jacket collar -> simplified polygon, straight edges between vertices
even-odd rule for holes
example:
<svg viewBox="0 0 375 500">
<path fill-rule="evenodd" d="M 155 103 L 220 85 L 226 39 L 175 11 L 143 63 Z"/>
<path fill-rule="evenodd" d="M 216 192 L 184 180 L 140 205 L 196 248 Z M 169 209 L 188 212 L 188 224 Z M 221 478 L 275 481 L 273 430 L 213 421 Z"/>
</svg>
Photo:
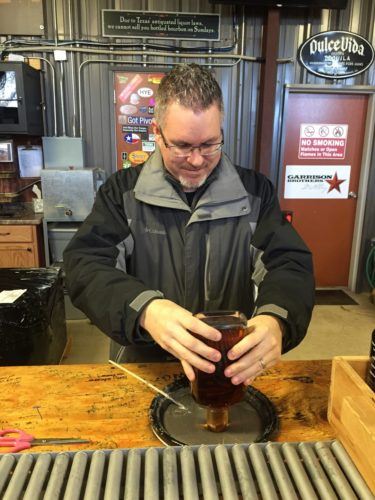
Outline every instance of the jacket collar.
<svg viewBox="0 0 375 500">
<path fill-rule="evenodd" d="M 190 207 L 186 204 L 178 194 L 171 183 L 166 179 L 166 175 L 163 164 L 163 160 L 159 149 L 157 147 L 155 151 L 150 157 L 143 166 L 140 173 L 134 189 L 135 198 L 140 201 L 153 205 L 186 210 L 190 211 Z"/>
<path fill-rule="evenodd" d="M 227 156 L 222 152 L 221 160 L 213 172 L 216 176 L 210 183 L 198 201 L 189 223 L 205 220 L 209 220 L 250 214 L 250 205 L 248 195 L 235 168 Z M 152 156 L 144 164 L 134 189 L 135 197 L 139 201 L 158 206 L 180 209 L 191 212 L 190 208 L 179 195 L 171 183 L 167 180 L 160 151 L 156 149 Z"/>
</svg>

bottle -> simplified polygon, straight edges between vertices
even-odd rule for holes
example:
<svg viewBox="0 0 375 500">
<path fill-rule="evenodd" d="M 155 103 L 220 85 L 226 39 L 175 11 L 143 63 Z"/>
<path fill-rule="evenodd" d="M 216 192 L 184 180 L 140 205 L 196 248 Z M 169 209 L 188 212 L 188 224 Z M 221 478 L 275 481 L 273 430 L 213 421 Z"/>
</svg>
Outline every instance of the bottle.
<svg viewBox="0 0 375 500">
<path fill-rule="evenodd" d="M 216 363 L 216 368 L 215 372 L 211 374 L 195 369 L 195 379 L 191 385 L 191 389 L 192 395 L 196 402 L 202 406 L 206 407 L 206 428 L 214 432 L 223 432 L 229 425 L 228 407 L 242 400 L 246 391 L 245 384 L 233 385 L 230 379 L 223 374 L 227 366 L 232 363 L 227 357 L 227 352 L 247 334 L 247 319 L 243 314 L 237 311 L 216 311 L 214 312 L 201 312 L 194 316 L 220 331 L 223 338 L 219 341 L 213 341 L 200 337 L 199 338 L 208 345 L 220 351 L 222 356 L 220 361 Z"/>
</svg>

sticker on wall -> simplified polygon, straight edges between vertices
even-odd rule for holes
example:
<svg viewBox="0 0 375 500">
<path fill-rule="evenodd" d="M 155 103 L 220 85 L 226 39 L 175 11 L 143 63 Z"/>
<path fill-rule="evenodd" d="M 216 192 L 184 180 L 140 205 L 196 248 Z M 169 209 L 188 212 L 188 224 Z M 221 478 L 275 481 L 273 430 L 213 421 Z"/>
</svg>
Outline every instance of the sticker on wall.
<svg viewBox="0 0 375 500">
<path fill-rule="evenodd" d="M 130 80 L 118 95 L 118 98 L 121 103 L 125 103 L 132 93 L 136 90 L 138 85 L 142 82 L 142 77 L 141 75 L 137 73 L 137 74 L 133 75 L 132 79 Z M 131 102 L 131 104 L 136 104 L 136 102 Z M 121 74 L 120 77 L 122 76 Z"/>
<path fill-rule="evenodd" d="M 285 172 L 285 181 L 284 198 L 295 199 L 348 199 L 351 165 L 287 165 Z"/>
<path fill-rule="evenodd" d="M 148 78 L 148 82 L 154 84 L 159 85 L 162 79 L 163 75 L 150 75 Z"/>
<path fill-rule="evenodd" d="M 135 164 L 139 164 L 143 163 L 147 160 L 149 156 L 147 152 L 142 151 L 138 150 L 140 151 L 132 151 L 129 155 L 129 159 L 131 163 Z"/>
<path fill-rule="evenodd" d="M 299 159 L 316 159 L 333 160 L 344 159 L 346 150 L 348 131 L 348 124 L 335 124 L 313 123 L 307 124 L 305 123 L 300 125 L 300 132 L 298 156 Z"/>
<path fill-rule="evenodd" d="M 154 95 L 152 94 L 154 93 L 152 89 L 147 87 L 141 87 L 143 88 L 139 88 L 137 92 L 138 94 L 141 98 L 148 98 Z"/>
<path fill-rule="evenodd" d="M 140 100 L 140 98 L 137 93 L 132 93 L 130 96 L 130 102 L 132 105 L 136 105 L 139 104 Z"/>
<path fill-rule="evenodd" d="M 148 129 L 147 127 L 137 126 L 123 126 L 122 129 L 121 129 L 123 133 L 129 132 L 137 134 L 147 135 L 148 133 Z"/>
<path fill-rule="evenodd" d="M 129 115 L 133 115 L 137 112 L 137 108 L 135 105 L 131 104 L 125 104 L 121 106 L 120 106 L 119 110 L 121 114 Z"/>
<path fill-rule="evenodd" d="M 152 118 L 151 117 L 139 116 L 127 116 L 127 122 L 130 126 L 131 125 L 150 126 L 152 122 Z"/>
<path fill-rule="evenodd" d="M 149 141 L 142 141 L 142 150 L 148 152 L 153 152 L 155 149 L 155 142 Z"/>
<path fill-rule="evenodd" d="M 127 133 L 124 137 L 125 142 L 129 144 L 134 144 L 138 143 L 141 139 L 140 136 L 134 133 Z"/>
</svg>

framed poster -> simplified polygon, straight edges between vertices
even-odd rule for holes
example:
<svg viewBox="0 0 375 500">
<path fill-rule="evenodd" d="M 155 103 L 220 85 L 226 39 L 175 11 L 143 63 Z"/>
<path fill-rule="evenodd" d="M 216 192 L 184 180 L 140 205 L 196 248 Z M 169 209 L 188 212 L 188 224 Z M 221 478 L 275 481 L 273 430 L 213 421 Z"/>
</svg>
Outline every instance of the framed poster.
<svg viewBox="0 0 375 500">
<path fill-rule="evenodd" d="M 10 163 L 8 162 L 13 162 L 13 142 L 11 141 L 1 141 L 0 144 L 0 162 L 5 162 Z"/>
<path fill-rule="evenodd" d="M 21 145 L 17 146 L 18 160 L 20 177 L 41 177 L 41 171 L 43 168 L 43 160 L 42 147 L 38 145 L 26 146 Z"/>
<path fill-rule="evenodd" d="M 212 13 L 201 13 L 158 11 L 149 11 L 129 10 L 123 11 L 116 9 L 102 9 L 102 33 L 104 37 L 119 38 L 123 37 L 138 38 L 163 38 L 193 40 L 203 40 L 220 41 L 220 14 Z"/>
<path fill-rule="evenodd" d="M 134 72 L 114 71 L 115 111 L 116 145 L 116 157 L 117 170 L 135 166 L 146 161 L 155 149 L 155 141 L 151 126 L 154 113 L 155 101 L 155 93 L 159 84 L 165 73 L 147 72 L 138 71 Z"/>
</svg>

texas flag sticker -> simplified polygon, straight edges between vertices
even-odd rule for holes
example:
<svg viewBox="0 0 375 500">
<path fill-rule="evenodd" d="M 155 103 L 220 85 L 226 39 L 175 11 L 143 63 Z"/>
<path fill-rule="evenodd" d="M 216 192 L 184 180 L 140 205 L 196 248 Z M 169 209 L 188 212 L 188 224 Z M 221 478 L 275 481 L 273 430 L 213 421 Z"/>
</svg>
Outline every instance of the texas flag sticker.
<svg viewBox="0 0 375 500">
<path fill-rule="evenodd" d="M 134 133 L 127 133 L 124 137 L 125 142 L 130 144 L 134 144 L 138 143 L 141 139 L 140 136 Z"/>
</svg>

